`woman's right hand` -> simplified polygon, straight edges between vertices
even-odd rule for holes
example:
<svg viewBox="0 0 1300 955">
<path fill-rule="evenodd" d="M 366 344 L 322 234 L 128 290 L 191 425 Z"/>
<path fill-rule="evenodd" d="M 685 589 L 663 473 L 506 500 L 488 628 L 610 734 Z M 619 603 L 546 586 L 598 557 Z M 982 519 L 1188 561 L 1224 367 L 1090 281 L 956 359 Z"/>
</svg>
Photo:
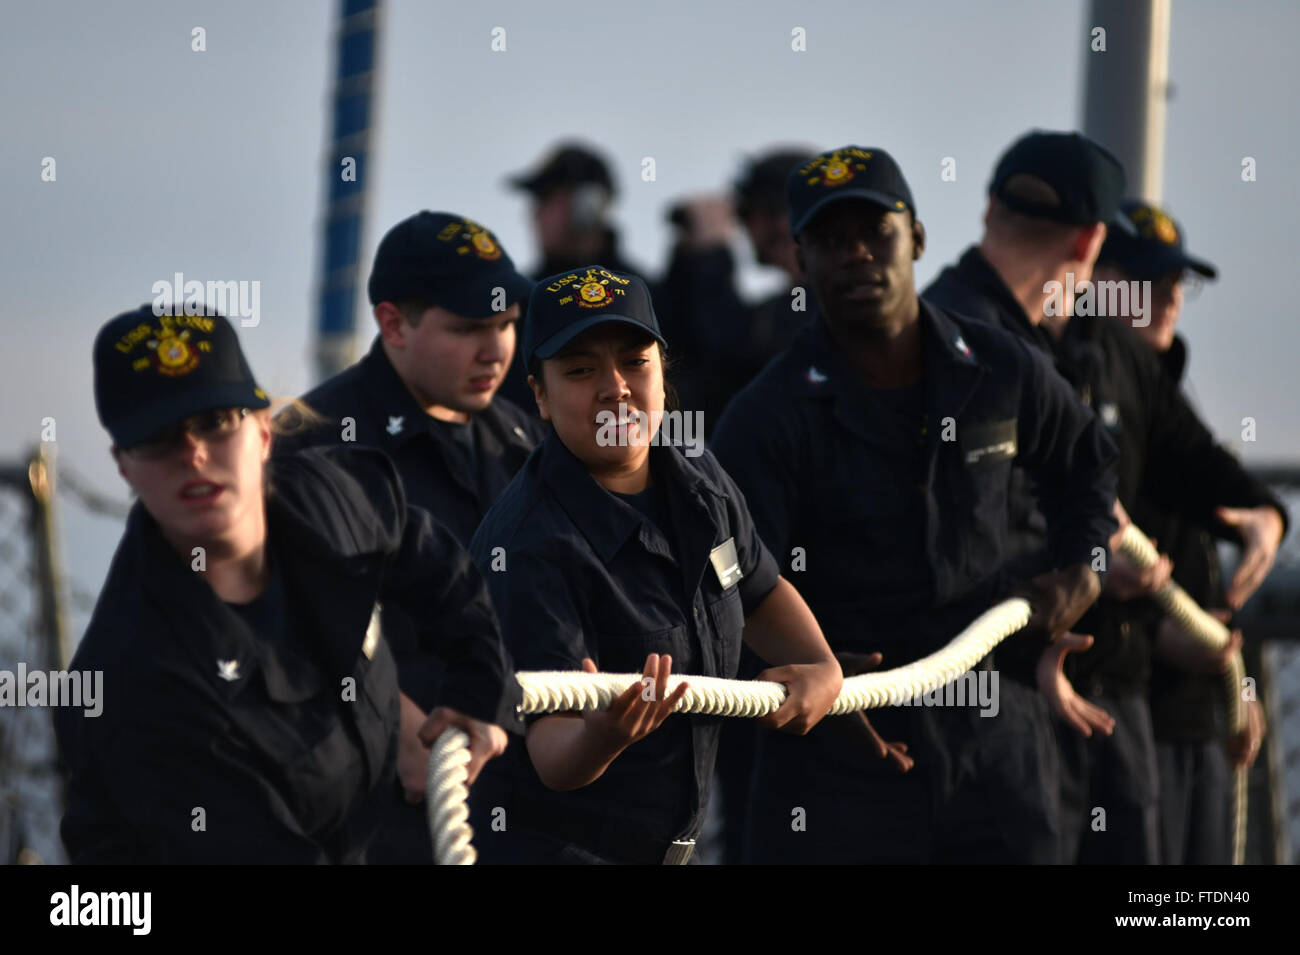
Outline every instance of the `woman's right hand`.
<svg viewBox="0 0 1300 955">
<path fill-rule="evenodd" d="M 689 685 L 682 681 L 671 694 L 667 694 L 667 681 L 671 671 L 671 655 L 651 653 L 646 658 L 642 679 L 630 686 L 616 698 L 608 709 L 583 711 L 583 717 L 587 730 L 619 751 L 647 736 L 661 725 L 674 710 Z M 591 658 L 584 658 L 583 671 L 589 673 L 599 672 Z"/>
<path fill-rule="evenodd" d="M 646 660 L 643 678 L 630 686 L 616 698 L 608 709 L 548 714 L 530 725 L 527 736 L 527 747 L 532 762 L 544 784 L 557 791 L 573 790 L 593 783 L 625 749 L 658 728 L 681 700 L 687 688 L 684 682 L 671 694 L 667 694 L 667 682 L 671 669 L 671 656 L 651 653 Z M 581 667 L 586 674 L 599 672 L 592 660 L 586 657 Z"/>
</svg>

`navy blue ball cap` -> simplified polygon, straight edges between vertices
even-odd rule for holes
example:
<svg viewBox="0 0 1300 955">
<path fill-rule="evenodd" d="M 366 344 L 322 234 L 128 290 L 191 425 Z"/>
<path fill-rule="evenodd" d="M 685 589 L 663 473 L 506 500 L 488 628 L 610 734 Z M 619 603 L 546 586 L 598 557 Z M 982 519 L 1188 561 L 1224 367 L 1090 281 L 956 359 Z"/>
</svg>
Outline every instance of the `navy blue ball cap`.
<svg viewBox="0 0 1300 955">
<path fill-rule="evenodd" d="M 608 164 L 596 151 L 578 143 L 570 142 L 558 145 L 534 170 L 509 177 L 508 183 L 516 188 L 530 193 L 540 198 L 559 188 L 591 184 L 602 186 L 613 197 L 617 191 Z"/>
<path fill-rule="evenodd" d="M 1185 252 L 1183 231 L 1177 222 L 1163 210 L 1152 203 L 1130 199 L 1123 202 L 1110 227 L 1098 261 L 1113 264 L 1134 280 L 1154 280 L 1171 273 L 1189 269 L 1211 280 L 1217 279 L 1217 269 L 1212 265 Z"/>
<path fill-rule="evenodd" d="M 592 265 L 542 278 L 536 285 L 530 298 L 524 322 L 523 354 L 526 366 L 536 359 L 550 359 L 577 337 L 593 327 L 605 324 L 621 324 L 641 329 L 667 348 L 654 311 L 648 288 L 643 280 L 632 274 L 610 270 L 598 265 Z"/>
<path fill-rule="evenodd" d="M 467 319 L 489 318 L 499 311 L 494 305 L 503 300 L 505 307 L 526 301 L 533 283 L 520 273 L 491 230 L 462 215 L 425 210 L 407 218 L 388 231 L 379 244 L 368 285 L 370 303 L 420 301 L 446 309 Z M 503 299 L 495 290 L 503 289 Z"/>
<path fill-rule="evenodd" d="M 793 235 L 797 236 L 820 210 L 831 204 L 848 199 L 865 200 L 892 211 L 910 210 L 915 218 L 916 210 L 910 189 L 899 166 L 889 154 L 882 149 L 849 145 L 821 154 L 791 171 L 785 184 Z"/>
<path fill-rule="evenodd" d="M 743 220 L 753 210 L 770 205 L 778 211 L 784 202 L 787 180 L 792 171 L 810 161 L 814 152 L 812 148 L 779 148 L 749 158 L 733 186 L 733 196 L 738 217 Z"/>
<path fill-rule="evenodd" d="M 220 408 L 266 409 L 270 403 L 266 393 L 257 385 L 230 323 L 222 315 L 187 315 L 179 302 L 156 313 L 150 304 L 117 316 L 100 328 L 93 349 L 95 403 L 99 418 L 118 448 L 128 448 L 149 439 L 193 414 Z"/>
<path fill-rule="evenodd" d="M 1117 158 L 1099 144 L 1079 133 L 1034 130 L 1014 142 L 999 159 L 989 186 L 989 194 L 1009 208 L 1026 216 L 1072 225 L 1084 226 L 1109 221 L 1116 214 L 1126 186 L 1125 170 Z M 1009 180 L 1018 175 L 1032 176 L 1046 184 L 1056 194 L 1056 202 L 1030 199 L 1007 188 Z"/>
</svg>

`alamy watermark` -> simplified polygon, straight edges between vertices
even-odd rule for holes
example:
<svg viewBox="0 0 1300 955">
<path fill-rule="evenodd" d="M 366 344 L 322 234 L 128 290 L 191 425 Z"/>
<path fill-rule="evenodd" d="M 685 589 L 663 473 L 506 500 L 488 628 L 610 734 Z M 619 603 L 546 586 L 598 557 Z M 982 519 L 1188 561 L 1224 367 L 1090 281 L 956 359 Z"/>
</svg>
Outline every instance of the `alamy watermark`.
<svg viewBox="0 0 1300 955">
<path fill-rule="evenodd" d="M 0 707 L 44 706 L 82 708 L 86 717 L 95 718 L 102 714 L 103 671 L 58 671 L 28 670 L 25 662 L 20 661 L 16 671 L 0 670 Z"/>
<path fill-rule="evenodd" d="M 156 318 L 171 313 L 178 304 L 187 316 L 211 316 L 219 314 L 229 318 L 239 317 L 241 327 L 256 327 L 260 322 L 260 280 L 212 281 L 185 280 L 182 272 L 176 272 L 171 281 L 161 280 L 152 284 L 153 296 L 152 311 Z"/>
<path fill-rule="evenodd" d="M 1114 317 L 1131 319 L 1133 327 L 1146 327 L 1150 322 L 1150 306 L 1152 298 L 1151 281 L 1124 281 L 1117 280 L 1089 281 L 1075 284 L 1074 272 L 1066 273 L 1066 282 L 1050 281 L 1044 284 L 1043 293 L 1049 296 L 1044 305 L 1044 316 L 1059 317 L 1067 314 L 1067 300 L 1073 299 L 1072 317 Z"/>
<path fill-rule="evenodd" d="M 50 896 L 51 909 L 49 919 L 52 926 L 114 926 L 131 927 L 133 935 L 149 935 L 151 930 L 152 893 L 148 891 L 81 891 L 79 884 L 72 884 L 67 892 L 55 892 Z"/>
<path fill-rule="evenodd" d="M 996 717 L 1000 709 L 999 694 L 999 672 L 995 670 L 973 670 L 965 672 L 951 682 L 920 694 L 911 694 L 901 689 L 891 690 L 888 705 L 895 706 L 952 707 L 979 706 L 981 717 Z"/>
<path fill-rule="evenodd" d="M 620 402 L 618 411 L 602 410 L 596 416 L 598 445 L 602 447 L 622 446 L 684 446 L 686 457 L 699 457 L 704 451 L 704 424 L 702 411 L 689 412 L 680 410 L 647 412 L 639 410 L 629 410 L 625 402 Z"/>
</svg>

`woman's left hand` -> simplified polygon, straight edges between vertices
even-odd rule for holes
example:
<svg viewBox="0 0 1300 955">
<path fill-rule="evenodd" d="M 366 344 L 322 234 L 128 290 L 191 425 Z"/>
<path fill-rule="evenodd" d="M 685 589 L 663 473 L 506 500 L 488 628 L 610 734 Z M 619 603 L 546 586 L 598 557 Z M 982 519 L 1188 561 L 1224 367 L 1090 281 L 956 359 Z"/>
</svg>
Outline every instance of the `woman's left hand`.
<svg viewBox="0 0 1300 955">
<path fill-rule="evenodd" d="M 843 676 L 838 660 L 831 660 L 809 664 L 793 664 L 768 669 L 759 674 L 757 679 L 781 683 L 787 687 L 787 698 L 775 712 L 759 719 L 760 725 L 796 735 L 805 735 L 827 714 L 841 691 Z"/>
<path fill-rule="evenodd" d="M 499 726 L 479 720 L 445 706 L 440 706 L 433 709 L 418 730 L 418 744 L 425 747 L 420 772 L 427 774 L 427 765 L 430 754 L 429 749 L 446 729 L 453 726 L 465 732 L 469 738 L 470 759 L 467 765 L 467 785 L 473 785 L 486 762 L 503 754 L 510 740 L 506 731 Z M 408 801 L 415 802 L 420 801 L 411 790 L 415 780 L 404 777 L 403 782 Z M 422 780 L 419 784 L 419 797 L 423 797 L 425 784 Z"/>
</svg>

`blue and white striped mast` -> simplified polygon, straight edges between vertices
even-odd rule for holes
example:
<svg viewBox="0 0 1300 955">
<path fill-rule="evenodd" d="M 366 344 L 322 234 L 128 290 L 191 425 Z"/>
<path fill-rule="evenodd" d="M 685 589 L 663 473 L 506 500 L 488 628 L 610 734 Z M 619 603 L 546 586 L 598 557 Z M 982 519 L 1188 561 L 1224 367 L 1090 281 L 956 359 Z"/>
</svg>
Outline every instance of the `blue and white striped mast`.
<svg viewBox="0 0 1300 955">
<path fill-rule="evenodd" d="M 341 0 L 335 47 L 336 75 L 332 99 L 331 134 L 326 154 L 326 207 L 323 219 L 323 253 L 318 291 L 318 321 L 315 354 L 317 381 L 331 375 L 354 362 L 358 291 L 363 277 L 360 260 L 364 240 L 368 190 L 374 169 L 372 146 L 379 71 L 382 0 Z"/>
</svg>

